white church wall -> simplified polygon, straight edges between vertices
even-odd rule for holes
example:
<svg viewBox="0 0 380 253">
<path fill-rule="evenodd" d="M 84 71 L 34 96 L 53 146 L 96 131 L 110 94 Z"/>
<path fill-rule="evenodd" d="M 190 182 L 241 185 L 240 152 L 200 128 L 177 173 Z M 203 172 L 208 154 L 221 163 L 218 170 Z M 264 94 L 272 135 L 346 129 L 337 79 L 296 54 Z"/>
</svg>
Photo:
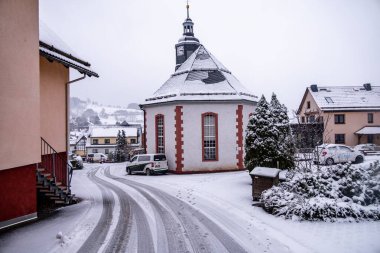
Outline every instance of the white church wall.
<svg viewBox="0 0 380 253">
<path fill-rule="evenodd" d="M 164 127 L 165 149 L 165 154 L 168 160 L 169 170 L 175 170 L 175 120 L 174 122 L 175 116 L 175 106 L 171 105 L 157 105 L 153 107 L 149 107 L 145 109 L 146 113 L 146 135 L 147 153 L 156 153 L 156 147 L 155 124 L 155 116 L 158 114 L 164 114 Z"/>
<path fill-rule="evenodd" d="M 237 169 L 237 160 L 236 156 L 238 152 L 236 123 L 237 116 L 236 111 L 239 104 L 243 104 L 243 143 L 244 145 L 245 132 L 249 118 L 249 114 L 254 112 L 254 105 L 245 103 L 201 103 L 197 104 L 189 103 L 179 104 L 182 106 L 183 132 L 183 167 L 182 172 L 186 173 L 194 171 L 213 171 L 232 170 Z M 164 114 L 165 134 L 165 153 L 167 157 L 170 170 L 176 171 L 175 126 L 175 110 L 177 103 L 170 105 L 157 105 L 146 108 L 146 123 L 147 153 L 156 153 L 155 118 L 157 114 Z M 218 113 L 218 161 L 202 161 L 202 114 L 208 112 Z"/>
<path fill-rule="evenodd" d="M 236 112 L 237 104 L 214 104 L 207 103 L 203 104 L 187 104 L 183 106 L 183 121 L 184 159 L 184 172 L 193 171 L 224 170 L 236 169 Z M 218 113 L 218 161 L 212 161 L 202 162 L 202 114 L 208 112 Z"/>
</svg>

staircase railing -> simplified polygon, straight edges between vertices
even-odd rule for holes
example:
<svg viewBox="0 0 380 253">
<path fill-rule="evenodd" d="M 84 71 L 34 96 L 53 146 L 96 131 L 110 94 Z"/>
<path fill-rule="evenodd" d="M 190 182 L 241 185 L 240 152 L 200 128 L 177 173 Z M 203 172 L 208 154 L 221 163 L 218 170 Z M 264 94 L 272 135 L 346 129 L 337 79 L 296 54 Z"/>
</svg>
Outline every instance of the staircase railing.
<svg viewBox="0 0 380 253">
<path fill-rule="evenodd" d="M 66 154 L 59 154 L 46 140 L 41 137 L 41 168 L 45 168 L 45 173 L 50 173 L 55 180 L 55 182 L 61 182 L 63 186 L 67 186 L 67 192 L 70 193 L 71 191 L 70 189 L 73 170 L 72 166 L 68 163 Z"/>
</svg>

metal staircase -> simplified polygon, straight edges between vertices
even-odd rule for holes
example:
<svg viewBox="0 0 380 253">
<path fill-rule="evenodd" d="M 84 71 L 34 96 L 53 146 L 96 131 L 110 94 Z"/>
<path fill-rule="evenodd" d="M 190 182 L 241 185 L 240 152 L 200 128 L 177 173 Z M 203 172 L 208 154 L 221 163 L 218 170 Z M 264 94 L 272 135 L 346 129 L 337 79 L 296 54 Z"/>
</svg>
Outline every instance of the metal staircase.
<svg viewBox="0 0 380 253">
<path fill-rule="evenodd" d="M 41 136 L 41 161 L 38 165 L 36 173 L 37 186 L 37 207 L 39 214 L 47 213 L 61 206 L 70 205 L 75 201 L 74 197 L 71 193 L 71 189 L 70 189 L 73 170 L 72 166 L 67 161 L 66 154 L 60 154 L 48 143 Z"/>
</svg>

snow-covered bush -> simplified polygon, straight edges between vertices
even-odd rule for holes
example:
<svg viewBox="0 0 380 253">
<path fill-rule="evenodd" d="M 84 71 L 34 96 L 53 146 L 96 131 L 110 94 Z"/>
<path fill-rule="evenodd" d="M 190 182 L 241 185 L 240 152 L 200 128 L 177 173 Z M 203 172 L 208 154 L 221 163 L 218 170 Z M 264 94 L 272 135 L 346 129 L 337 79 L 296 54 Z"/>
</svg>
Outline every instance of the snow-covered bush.
<svg viewBox="0 0 380 253">
<path fill-rule="evenodd" d="M 368 166 L 347 164 L 343 165 L 339 165 L 306 171 L 294 171 L 292 177 L 288 177 L 286 181 L 263 192 L 261 198 L 264 204 L 264 209 L 270 213 L 292 219 L 307 220 L 315 220 L 334 221 L 344 218 L 356 220 L 369 219 L 380 220 L 380 166 L 379 161 L 375 161 Z"/>
</svg>

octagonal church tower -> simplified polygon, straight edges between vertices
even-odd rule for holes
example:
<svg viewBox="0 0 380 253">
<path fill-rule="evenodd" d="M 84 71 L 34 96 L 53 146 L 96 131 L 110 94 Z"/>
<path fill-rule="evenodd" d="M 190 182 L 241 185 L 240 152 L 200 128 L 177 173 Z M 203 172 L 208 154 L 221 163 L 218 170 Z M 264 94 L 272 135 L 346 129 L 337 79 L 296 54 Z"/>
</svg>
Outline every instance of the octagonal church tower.
<svg viewBox="0 0 380 253">
<path fill-rule="evenodd" d="M 166 82 L 150 97 L 146 99 L 144 103 L 140 105 L 144 112 L 144 139 L 143 144 L 146 149 L 147 153 L 165 153 L 168 160 L 169 170 L 176 173 L 185 173 L 240 170 L 244 169 L 244 134 L 249 118 L 249 114 L 253 112 L 258 98 L 245 88 L 230 71 L 209 52 L 194 36 L 193 23 L 189 16 L 189 8 L 187 4 L 187 17 L 184 23 L 184 35 L 176 45 L 176 70 Z"/>
</svg>

